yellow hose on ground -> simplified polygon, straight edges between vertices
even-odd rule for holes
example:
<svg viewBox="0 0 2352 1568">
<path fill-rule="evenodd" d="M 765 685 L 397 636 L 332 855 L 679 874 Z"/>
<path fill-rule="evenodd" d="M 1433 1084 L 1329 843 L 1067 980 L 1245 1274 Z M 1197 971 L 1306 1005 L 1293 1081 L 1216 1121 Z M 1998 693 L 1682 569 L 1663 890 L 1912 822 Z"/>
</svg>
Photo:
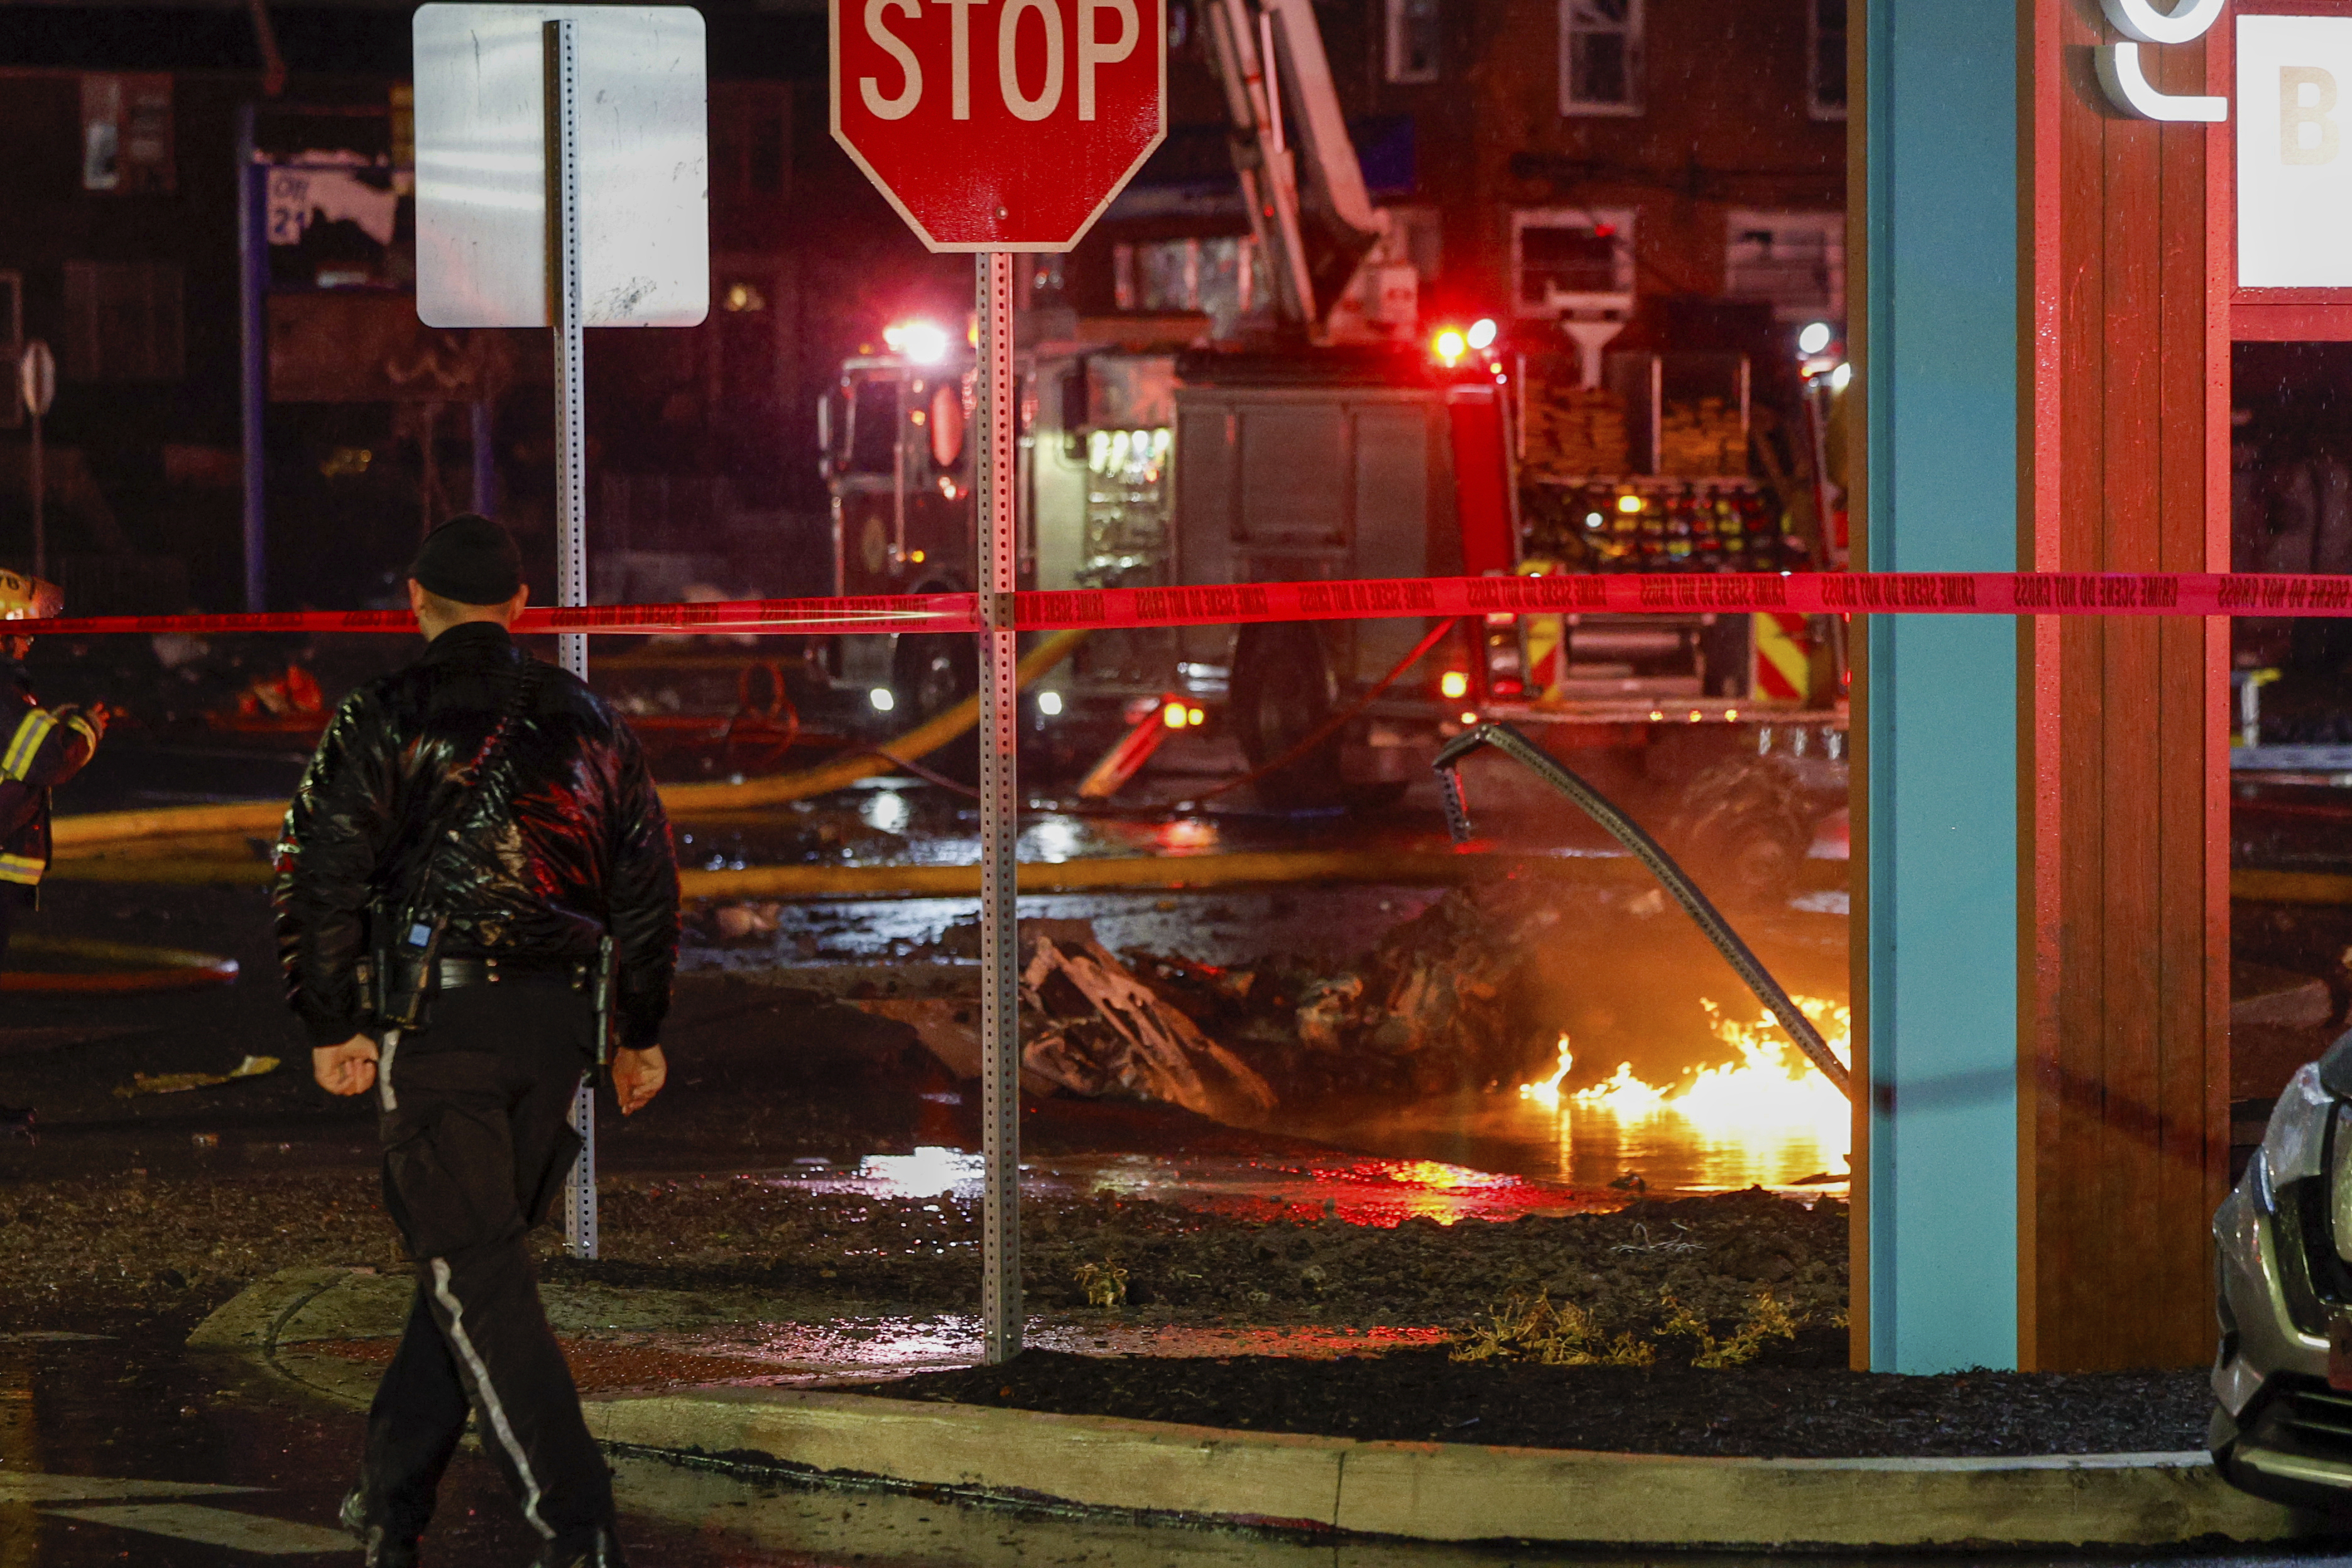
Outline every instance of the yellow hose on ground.
<svg viewBox="0 0 2352 1568">
<path fill-rule="evenodd" d="M 231 804 L 59 816 L 53 819 L 53 847 L 58 850 L 143 838 L 224 834 L 250 835 L 278 833 L 286 812 L 285 803 L 246 802 Z"/>
<path fill-rule="evenodd" d="M 894 769 L 894 758 L 919 759 L 959 737 L 978 721 L 978 697 L 968 698 L 894 740 L 879 751 L 859 752 L 795 773 L 769 778 L 667 785 L 661 790 L 665 806 L 675 815 L 776 805 L 827 793 Z M 53 822 L 53 845 L 58 851 L 152 838 L 224 835 L 276 835 L 283 825 L 285 804 L 262 802 L 62 816 Z M 1069 656 L 1089 633 L 1082 629 L 1053 633 L 1020 659 L 1016 684 L 1024 689 Z"/>
<path fill-rule="evenodd" d="M 2237 900 L 2317 905 L 2352 905 L 2352 874 L 2279 870 L 2240 868 L 2231 871 L 2231 897 Z"/>
<path fill-rule="evenodd" d="M 892 758 L 917 759 L 936 751 L 972 728 L 978 721 L 979 698 L 975 693 L 880 749 L 850 754 L 797 773 L 731 783 L 712 782 L 667 785 L 661 790 L 665 807 L 675 816 L 782 804 L 835 791 L 866 778 L 891 772 L 898 764 Z M 1031 650 L 1016 666 L 1016 687 L 1024 688 L 1070 655 L 1088 634 L 1085 629 L 1054 633 Z"/>
<path fill-rule="evenodd" d="M 1631 857 L 1550 857 L 1441 850 L 1341 849 L 1243 852 L 1178 857 L 1129 857 L 1024 863 L 1017 868 L 1017 888 L 1022 895 L 1342 882 L 1444 887 L 1496 876 L 1528 875 L 1595 887 L 1647 887 L 1648 874 Z M 681 872 L 681 892 L 687 899 L 794 900 L 908 897 L 976 898 L 981 881 L 977 865 L 789 865 Z M 166 853 L 62 861 L 51 874 L 62 880 L 130 882 L 154 885 L 260 885 L 268 882 L 271 868 L 262 861 L 219 853 L 202 858 Z M 1844 862 L 1816 861 L 1808 863 L 1802 883 L 1809 891 L 1845 887 L 1847 868 Z"/>
<path fill-rule="evenodd" d="M 64 960 L 68 968 L 27 968 L 19 961 L 0 976 L 0 993 L 111 994 L 203 988 L 235 983 L 240 969 L 235 959 L 186 950 L 86 939 L 30 935 L 18 938 L 10 949 L 11 960 L 36 959 Z"/>
</svg>

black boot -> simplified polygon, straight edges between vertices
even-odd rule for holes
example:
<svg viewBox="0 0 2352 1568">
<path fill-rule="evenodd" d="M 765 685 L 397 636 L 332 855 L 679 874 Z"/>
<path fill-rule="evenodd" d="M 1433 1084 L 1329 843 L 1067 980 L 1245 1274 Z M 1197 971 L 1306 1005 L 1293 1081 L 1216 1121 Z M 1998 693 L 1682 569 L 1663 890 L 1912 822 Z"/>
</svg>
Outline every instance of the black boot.
<svg viewBox="0 0 2352 1568">
<path fill-rule="evenodd" d="M 615 1534 L 610 1528 L 599 1527 L 589 1538 L 551 1542 L 536 1561 L 535 1568 L 626 1568 Z"/>
<path fill-rule="evenodd" d="M 415 1568 L 419 1561 L 416 1538 L 393 1535 L 384 1521 L 371 1519 L 364 1485 L 355 1487 L 343 1499 L 339 1516 L 341 1524 L 363 1546 L 365 1568 Z"/>
</svg>

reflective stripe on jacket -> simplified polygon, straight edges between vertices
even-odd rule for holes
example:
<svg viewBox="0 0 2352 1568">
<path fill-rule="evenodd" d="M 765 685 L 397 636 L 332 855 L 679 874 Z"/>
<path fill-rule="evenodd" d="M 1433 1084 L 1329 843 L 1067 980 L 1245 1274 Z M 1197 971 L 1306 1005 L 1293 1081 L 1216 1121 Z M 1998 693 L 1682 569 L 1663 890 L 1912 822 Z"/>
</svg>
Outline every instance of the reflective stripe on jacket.
<svg viewBox="0 0 2352 1568">
<path fill-rule="evenodd" d="M 79 713 L 45 710 L 32 690 L 20 663 L 0 658 L 0 882 L 33 887 L 39 883 L 51 859 L 49 790 L 75 776 L 96 752 L 97 731 Z"/>
</svg>

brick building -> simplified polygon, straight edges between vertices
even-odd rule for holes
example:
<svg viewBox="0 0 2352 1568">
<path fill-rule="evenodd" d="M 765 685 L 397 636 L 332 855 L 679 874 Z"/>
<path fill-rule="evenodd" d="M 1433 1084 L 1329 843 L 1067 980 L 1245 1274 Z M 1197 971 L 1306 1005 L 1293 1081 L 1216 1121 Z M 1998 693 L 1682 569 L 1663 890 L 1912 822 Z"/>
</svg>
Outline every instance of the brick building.
<svg viewBox="0 0 2352 1568">
<path fill-rule="evenodd" d="M 1633 295 L 1638 305 L 1699 298 L 1763 302 L 1780 321 L 1843 318 L 1844 267 L 1846 6 L 1838 0 L 1358 0 L 1316 5 L 1336 80 L 1375 202 L 1391 215 L 1391 258 L 1415 262 L 1423 276 L 1423 317 L 1492 314 L 1530 323 L 1558 316 L 1559 295 Z M 1198 33 L 1180 21 L 1171 141 L 1088 247 L 1134 247 L 1107 281 L 1097 255 L 1074 260 L 1084 304 L 1172 305 L 1184 260 L 1213 278 L 1234 272 L 1229 253 L 1185 258 L 1177 248 L 1203 237 L 1233 241 L 1247 230 L 1216 128 L 1221 111 Z"/>
</svg>

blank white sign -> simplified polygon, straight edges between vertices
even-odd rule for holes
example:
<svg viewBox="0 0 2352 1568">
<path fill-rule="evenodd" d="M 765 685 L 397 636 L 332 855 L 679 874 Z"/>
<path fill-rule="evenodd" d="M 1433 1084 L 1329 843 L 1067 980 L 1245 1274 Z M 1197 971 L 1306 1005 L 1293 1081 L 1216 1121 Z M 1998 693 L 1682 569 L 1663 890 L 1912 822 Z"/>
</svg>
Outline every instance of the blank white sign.
<svg viewBox="0 0 2352 1568">
<path fill-rule="evenodd" d="M 2352 113 L 2352 16 L 2244 16 L 2237 18 L 2238 278 L 2240 287 L 2352 287 L 2352 148 L 2343 131 Z"/>
<path fill-rule="evenodd" d="M 560 19 L 575 22 L 582 305 L 585 326 L 695 326 L 708 316 L 709 287 L 706 28 L 699 12 L 687 6 L 424 4 L 414 16 L 418 316 L 433 328 L 551 326 L 544 24 Z"/>
</svg>

